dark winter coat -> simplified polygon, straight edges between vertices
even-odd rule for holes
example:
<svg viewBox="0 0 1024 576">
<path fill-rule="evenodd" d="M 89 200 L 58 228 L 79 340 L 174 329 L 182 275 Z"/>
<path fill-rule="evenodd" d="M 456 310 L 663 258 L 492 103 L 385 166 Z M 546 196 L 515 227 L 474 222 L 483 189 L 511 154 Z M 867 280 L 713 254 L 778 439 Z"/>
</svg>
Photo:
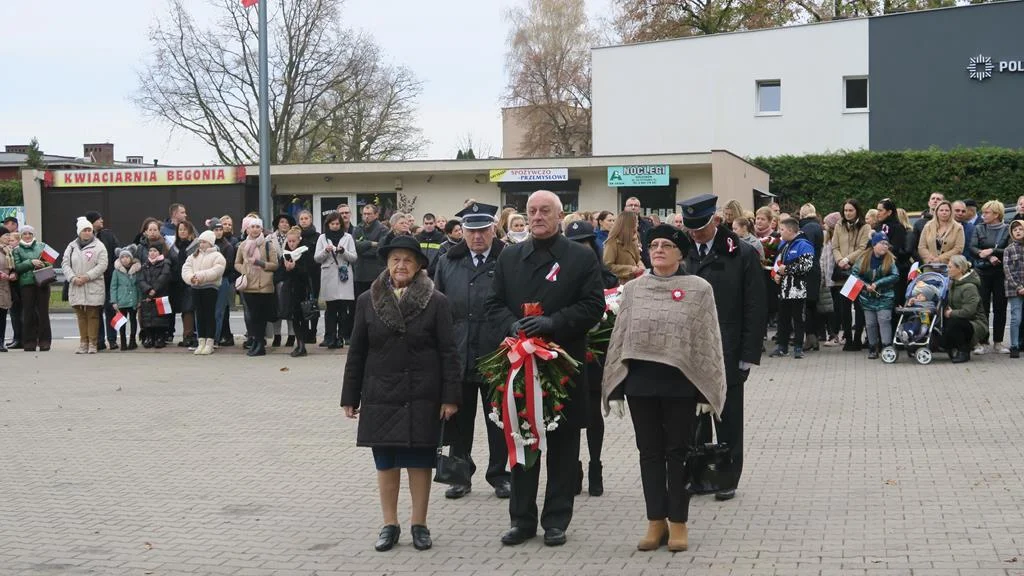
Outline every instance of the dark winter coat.
<svg viewBox="0 0 1024 576">
<path fill-rule="evenodd" d="M 605 307 L 600 263 L 591 248 L 570 241 L 560 234 L 538 244 L 534 238 L 506 247 L 498 258 L 491 292 L 486 303 L 488 320 L 501 335 L 508 334 L 514 322 L 523 317 L 522 304 L 540 302 L 545 315 L 554 321 L 553 333 L 539 335 L 560 345 L 576 360 L 583 362 L 587 345 L 587 333 L 602 318 Z M 573 380 L 573 387 L 562 415 L 571 426 L 582 427 L 586 426 L 589 391 L 583 374 L 578 374 Z M 555 280 L 545 278 L 550 275 L 556 263 L 559 267 Z"/>
<path fill-rule="evenodd" d="M 976 271 L 971 270 L 957 280 L 951 280 L 948 299 L 948 307 L 952 310 L 951 317 L 958 318 L 968 321 L 973 328 L 973 336 L 970 343 L 972 347 L 983 341 L 988 339 L 989 333 L 988 312 L 982 305 L 980 294 L 980 278 Z"/>
<path fill-rule="evenodd" d="M 708 256 L 702 261 L 695 243 L 683 261 L 688 273 L 697 275 L 708 281 L 713 289 L 722 340 L 728 387 L 743 384 L 747 375 L 739 370 L 740 361 L 758 366 L 761 358 L 762 345 L 767 325 L 766 288 L 758 254 L 755 249 L 739 239 L 737 235 L 725 226 L 719 226 Z"/>
<path fill-rule="evenodd" d="M 824 232 L 820 223 L 817 218 L 806 218 L 799 221 L 801 230 L 814 248 L 814 258 L 812 266 L 805 277 L 807 284 L 807 294 L 806 298 L 808 301 L 815 302 L 819 299 L 822 273 L 821 266 L 821 255 L 824 244 Z"/>
<path fill-rule="evenodd" d="M 376 220 L 369 225 L 361 225 L 355 229 L 354 238 L 358 260 L 355 267 L 354 281 L 364 283 L 374 282 L 385 268 L 386 263 L 378 258 L 378 246 L 374 246 L 373 243 L 381 244 L 387 232 L 381 224 Z"/>
<path fill-rule="evenodd" d="M 439 256 L 441 244 L 447 239 L 443 231 L 435 228 L 434 232 L 428 233 L 425 231 L 421 232 L 415 236 L 416 240 L 420 243 L 420 249 L 427 257 L 429 263 L 433 266 L 436 259 Z"/>
<path fill-rule="evenodd" d="M 452 313 L 456 344 L 460 354 L 461 370 L 467 381 L 477 382 L 482 381 L 475 367 L 477 358 L 495 351 L 504 334 L 497 332 L 487 320 L 485 302 L 491 290 L 496 262 L 505 244 L 495 237 L 485 262 L 479 267 L 475 265 L 472 254 L 465 242 L 460 243 L 439 258 L 434 276 L 435 288 L 447 297 Z"/>
<path fill-rule="evenodd" d="M 236 244 L 232 242 L 226 235 L 216 242 L 216 246 L 225 259 L 226 263 L 224 274 L 224 278 L 228 280 L 233 285 L 239 274 L 234 268 L 233 264 L 236 256 Z"/>
<path fill-rule="evenodd" d="M 107 253 L 108 265 L 104 274 L 107 290 L 109 291 L 110 285 L 114 270 L 114 263 L 116 259 L 116 250 L 119 245 L 117 237 L 112 230 L 105 228 L 96 233 L 96 238 L 105 246 Z"/>
<path fill-rule="evenodd" d="M 911 255 L 907 248 L 907 230 L 899 220 L 894 211 L 887 219 L 877 223 L 875 227 L 875 231 L 881 231 L 887 235 L 890 247 L 896 258 L 896 264 L 900 271 L 901 276 L 905 276 L 905 271 L 909 269 Z"/>
<path fill-rule="evenodd" d="M 192 241 L 176 240 L 175 244 L 171 246 L 167 258 L 171 264 L 171 272 L 170 295 L 173 308 L 175 313 L 194 312 L 194 302 L 191 288 L 182 278 L 182 270 L 188 257 L 188 248 L 192 245 Z"/>
<path fill-rule="evenodd" d="M 307 300 L 312 293 L 312 288 L 310 277 L 314 271 L 319 276 L 320 266 L 314 262 L 314 249 L 309 249 L 296 261 L 293 270 L 287 270 L 283 257 L 279 269 L 283 271 L 283 289 L 288 300 L 289 309 L 293 314 L 301 302 Z"/>
<path fill-rule="evenodd" d="M 442 403 L 460 404 L 462 399 L 460 366 L 448 302 L 444 295 L 434 290 L 431 281 L 422 270 L 407 289 L 400 300 L 396 299 L 386 271 L 357 299 L 352 338 L 344 373 L 341 405 L 358 407 L 360 411 L 356 445 L 376 447 L 412 447 L 427 448 L 436 446 L 440 432 L 440 408 Z"/>
<path fill-rule="evenodd" d="M 152 300 L 169 294 L 172 273 L 170 262 L 166 258 L 155 264 L 145 260 L 141 269 L 136 276 L 140 299 L 138 313 L 140 325 L 144 328 L 163 328 L 168 327 L 173 316 L 162 316 L 158 315 Z M 150 290 L 154 291 L 155 295 L 150 295 Z"/>
</svg>

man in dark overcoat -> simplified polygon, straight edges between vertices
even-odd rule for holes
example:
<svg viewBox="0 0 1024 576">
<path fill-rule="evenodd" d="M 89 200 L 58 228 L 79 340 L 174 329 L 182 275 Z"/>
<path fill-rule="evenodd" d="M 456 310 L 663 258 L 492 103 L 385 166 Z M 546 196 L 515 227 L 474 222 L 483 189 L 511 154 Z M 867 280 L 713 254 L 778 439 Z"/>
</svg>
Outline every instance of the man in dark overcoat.
<svg viewBox="0 0 1024 576">
<path fill-rule="evenodd" d="M 355 266 L 353 280 L 356 299 L 367 290 L 385 268 L 385 263 L 378 258 L 378 248 L 383 242 L 387 232 L 378 220 L 379 208 L 374 204 L 367 204 L 362 207 L 362 224 L 356 228 L 353 237 L 358 258 Z"/>
<path fill-rule="evenodd" d="M 692 236 L 693 244 L 685 259 L 686 270 L 707 280 L 713 288 L 722 338 L 727 381 L 726 399 L 718 431 L 719 440 L 728 444 L 732 458 L 732 468 L 728 483 L 716 488 L 716 500 L 728 500 L 733 498 L 742 472 L 743 442 L 743 390 L 751 366 L 759 364 L 766 330 L 765 287 L 759 257 L 755 249 L 741 240 L 728 228 L 722 225 L 716 213 L 718 200 L 717 196 L 704 194 L 680 203 L 684 218 L 684 226 Z"/>
<path fill-rule="evenodd" d="M 466 457 L 474 474 L 477 469 L 471 455 L 477 411 L 476 406 L 480 402 L 486 415 L 489 411 L 489 391 L 476 367 L 476 360 L 495 351 L 505 333 L 494 330 L 486 315 L 485 302 L 491 290 L 496 262 L 505 245 L 495 236 L 497 206 L 474 203 L 456 215 L 461 219 L 464 232 L 463 240 L 437 258 L 434 279 L 436 289 L 446 295 L 452 312 L 456 343 L 459 351 L 463 381 L 463 399 L 460 411 L 456 415 L 456 435 L 452 444 L 452 451 Z M 510 473 L 506 469 L 508 454 L 503 432 L 491 421 L 485 417 L 489 456 L 485 479 L 494 488 L 497 498 L 509 498 L 511 489 Z M 450 487 L 445 494 L 448 499 L 462 498 L 472 490 L 470 485 Z"/>
<path fill-rule="evenodd" d="M 563 210 L 558 196 L 549 191 L 536 191 L 527 201 L 527 215 L 531 236 L 529 240 L 506 247 L 498 259 L 491 293 L 487 300 L 488 319 L 496 328 L 509 335 L 523 331 L 526 335 L 545 338 L 562 346 L 573 358 L 583 363 L 587 344 L 587 332 L 601 320 L 605 307 L 600 265 L 594 252 L 589 247 L 571 242 L 558 232 Z M 548 448 L 546 462 L 548 478 L 540 523 L 544 530 L 545 545 L 554 546 L 566 543 L 565 532 L 572 518 L 580 444 L 580 431 L 587 419 L 588 388 L 582 372 L 572 379 L 569 398 L 563 411 L 565 421 L 554 431 L 547 433 Z M 540 473 L 540 461 L 528 470 L 518 464 L 511 470 L 510 529 L 501 537 L 504 545 L 518 545 L 536 535 L 538 519 L 536 499 Z M 541 303 L 543 315 L 523 318 L 522 306 L 527 303 Z"/>
</svg>

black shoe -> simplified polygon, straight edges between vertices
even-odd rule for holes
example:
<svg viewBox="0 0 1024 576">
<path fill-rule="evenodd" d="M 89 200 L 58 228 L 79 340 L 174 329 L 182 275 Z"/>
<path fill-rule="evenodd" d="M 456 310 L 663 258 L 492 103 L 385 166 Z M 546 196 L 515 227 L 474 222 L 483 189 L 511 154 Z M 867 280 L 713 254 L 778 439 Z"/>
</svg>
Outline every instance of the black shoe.
<svg viewBox="0 0 1024 576">
<path fill-rule="evenodd" d="M 495 496 L 500 499 L 506 499 L 510 498 L 511 492 L 511 486 L 509 480 L 500 480 L 494 487 Z"/>
<path fill-rule="evenodd" d="M 720 501 L 727 501 L 733 499 L 735 496 L 735 489 L 729 489 L 731 490 L 720 491 L 715 494 L 715 500 Z"/>
<path fill-rule="evenodd" d="M 174 341 L 174 335 L 172 334 L 168 334 L 163 337 L 164 344 L 172 344 Z"/>
<path fill-rule="evenodd" d="M 286 347 L 290 347 L 294 346 L 295 342 L 295 336 L 290 334 L 286 340 L 285 345 Z M 275 338 L 275 342 L 277 342 L 279 346 L 280 342 L 280 336 L 276 336 Z"/>
<path fill-rule="evenodd" d="M 970 352 L 969 348 L 964 350 L 960 351 L 952 358 L 952 363 L 956 364 L 970 362 Z"/>
<path fill-rule="evenodd" d="M 432 546 L 432 541 L 429 529 L 423 525 L 411 525 L 411 532 L 414 548 L 421 551 L 430 549 Z"/>
<path fill-rule="evenodd" d="M 121 341 L 120 350 L 123 351 L 127 351 L 128 349 L 128 344 L 127 339 L 125 339 Z M 116 345 L 112 347 L 112 349 L 116 349 Z"/>
<path fill-rule="evenodd" d="M 147 338 L 143 338 L 142 343 L 143 348 L 146 349 L 151 349 L 154 347 L 154 343 L 152 339 Z"/>
<path fill-rule="evenodd" d="M 281 347 L 281 334 L 276 334 L 273 339 L 271 345 L 272 348 Z M 293 340 L 290 336 L 288 339 L 288 346 L 293 346 Z"/>
<path fill-rule="evenodd" d="M 220 347 L 234 347 L 234 338 L 227 336 L 223 336 L 216 344 Z"/>
<path fill-rule="evenodd" d="M 323 348 L 327 348 L 332 344 L 333 340 L 329 338 L 325 337 L 323 341 L 318 344 L 318 347 Z"/>
<path fill-rule="evenodd" d="M 103 351 L 107 349 L 107 346 L 104 340 L 101 339 L 98 343 L 97 346 L 97 351 Z"/>
<path fill-rule="evenodd" d="M 23 347 L 23 343 L 21 341 L 17 340 L 13 340 L 13 341 L 7 344 L 7 348 L 13 350 L 20 349 Z"/>
<path fill-rule="evenodd" d="M 158 349 L 162 349 L 166 347 L 167 344 L 166 339 L 162 338 L 157 338 L 154 343 L 154 347 Z"/>
<path fill-rule="evenodd" d="M 294 358 L 299 357 L 303 357 L 307 355 L 307 351 L 305 345 L 305 343 L 300 341 L 292 351 L 289 355 Z"/>
<path fill-rule="evenodd" d="M 266 347 L 265 340 L 261 339 L 256 339 L 252 348 L 247 353 L 248 356 L 266 356 Z"/>
<path fill-rule="evenodd" d="M 525 529 L 518 527 L 512 527 L 501 536 L 501 544 L 509 546 L 514 546 L 519 545 L 535 537 L 536 535 L 536 530 L 528 531 Z"/>
<path fill-rule="evenodd" d="M 870 360 L 874 360 L 879 358 L 879 349 L 876 347 L 870 347 L 868 355 L 868 359 Z"/>
<path fill-rule="evenodd" d="M 381 552 L 391 550 L 398 541 L 400 534 L 400 527 L 396 525 L 386 525 L 381 530 L 374 547 L 376 551 Z"/>
<path fill-rule="evenodd" d="M 843 346 L 842 350 L 845 352 L 852 352 L 861 351 L 861 347 L 859 342 L 848 338 L 846 342 Z"/>
<path fill-rule="evenodd" d="M 448 499 L 460 499 L 467 495 L 471 492 L 471 486 L 466 486 L 454 485 L 447 489 L 444 496 Z"/>
<path fill-rule="evenodd" d="M 786 348 L 779 347 L 777 346 L 768 357 L 776 358 L 783 357 L 789 354 Z"/>
<path fill-rule="evenodd" d="M 603 484 L 603 468 L 600 462 L 591 461 L 589 464 L 588 483 L 588 491 L 591 496 L 600 497 L 604 491 Z"/>
<path fill-rule="evenodd" d="M 545 546 L 560 546 L 565 544 L 567 540 L 566 535 L 564 530 L 557 528 L 550 528 L 545 530 L 544 541 Z"/>
<path fill-rule="evenodd" d="M 326 348 L 333 350 L 337 349 L 341 349 L 345 346 L 340 338 L 338 339 L 334 339 Z"/>
<path fill-rule="evenodd" d="M 136 338 L 132 337 L 129 342 L 128 347 L 129 350 L 134 350 L 138 348 L 138 344 Z"/>
<path fill-rule="evenodd" d="M 1020 357 L 1020 349 L 1018 348 L 1011 347 L 1009 357 L 1013 359 L 1021 358 Z"/>
<path fill-rule="evenodd" d="M 582 462 L 578 462 L 578 472 L 576 485 L 575 492 L 576 495 L 580 495 L 582 493 L 583 479 L 584 475 L 583 471 Z"/>
</svg>

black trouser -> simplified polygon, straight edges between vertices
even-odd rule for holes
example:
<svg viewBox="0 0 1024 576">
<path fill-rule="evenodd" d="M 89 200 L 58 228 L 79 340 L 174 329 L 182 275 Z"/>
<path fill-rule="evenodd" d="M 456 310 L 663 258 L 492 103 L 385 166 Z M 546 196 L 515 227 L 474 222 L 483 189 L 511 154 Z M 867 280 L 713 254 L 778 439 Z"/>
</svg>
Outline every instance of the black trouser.
<svg viewBox="0 0 1024 576">
<path fill-rule="evenodd" d="M 213 339 L 216 334 L 216 306 L 218 294 L 218 288 L 209 287 L 207 288 L 192 288 L 192 293 L 198 338 L 206 338 Z"/>
<path fill-rule="evenodd" d="M 330 342 L 336 340 L 350 340 L 353 324 L 352 309 L 354 302 L 349 300 L 334 300 L 326 302 L 325 321 L 325 341 Z"/>
<path fill-rule="evenodd" d="M 732 370 L 727 369 L 728 384 L 726 398 L 721 417 L 721 421 L 717 426 L 718 440 L 728 445 L 732 463 L 729 476 L 729 482 L 722 485 L 719 490 L 733 490 L 737 488 L 742 474 L 743 462 L 744 399 L 744 385 L 749 375 L 749 371 L 745 373 L 736 368 Z M 711 442 L 710 435 L 705 441 Z"/>
<path fill-rule="evenodd" d="M 961 318 L 951 317 L 946 320 L 943 327 L 943 347 L 948 351 L 958 350 L 962 352 L 969 352 L 974 333 L 974 329 L 969 320 Z"/>
<path fill-rule="evenodd" d="M 8 314 L 8 310 L 0 308 L 0 347 L 3 347 L 6 341 L 6 322 Z"/>
<path fill-rule="evenodd" d="M 908 284 L 907 278 L 909 273 L 910 266 L 909 262 L 904 265 L 897 262 L 897 268 L 899 277 L 894 286 L 895 301 L 899 306 L 906 301 L 906 292 Z M 899 322 L 901 315 L 893 312 L 891 321 L 892 329 L 892 334 L 896 335 L 896 328 Z"/>
<path fill-rule="evenodd" d="M 544 457 L 548 475 L 540 524 L 544 529 L 555 528 L 566 530 L 572 518 L 577 479 L 580 441 L 580 427 L 563 421 L 557 430 L 547 433 L 547 453 Z M 538 519 L 537 498 L 541 465 L 539 460 L 531 469 L 518 465 L 511 470 L 511 497 L 509 503 L 511 525 L 527 531 L 536 530 Z"/>
<path fill-rule="evenodd" d="M 18 342 L 22 341 L 23 320 L 22 311 L 22 302 L 20 286 L 16 281 L 10 282 L 10 286 L 12 301 L 12 305 L 9 312 L 10 313 L 12 329 L 12 337 L 13 341 Z"/>
<path fill-rule="evenodd" d="M 804 321 L 805 299 L 779 299 L 779 313 L 777 337 L 777 346 L 783 350 L 788 350 L 791 333 L 796 347 L 802 348 L 804 336 Z"/>
<path fill-rule="evenodd" d="M 110 322 L 117 312 L 113 308 L 110 298 L 110 287 L 112 276 L 105 276 L 105 298 L 103 307 L 101 311 L 99 331 L 97 342 L 102 343 L 105 341 L 111 344 L 111 347 L 116 346 L 118 334 Z M 106 337 L 104 340 L 104 331 Z"/>
<path fill-rule="evenodd" d="M 274 320 L 273 316 L 275 308 L 275 301 L 276 297 L 274 293 L 260 293 L 248 292 L 243 294 L 248 313 L 246 320 L 248 336 L 260 340 L 265 340 L 267 327 L 267 323 Z"/>
<path fill-rule="evenodd" d="M 813 300 L 805 299 L 805 310 L 804 333 L 816 336 L 820 334 L 821 328 L 820 315 L 817 310 L 818 300 Z M 803 346 L 803 340 L 799 340 L 798 345 Z"/>
<path fill-rule="evenodd" d="M 50 286 L 41 287 L 34 285 L 21 286 L 23 326 L 23 342 L 26 349 L 32 349 L 38 346 L 43 347 L 50 347 L 52 338 L 49 311 Z"/>
<path fill-rule="evenodd" d="M 126 342 L 129 337 L 133 342 L 136 338 L 138 326 L 137 321 L 137 314 L 135 308 L 120 308 L 119 311 L 128 319 L 128 323 L 121 327 L 119 331 L 122 343 Z"/>
<path fill-rule="evenodd" d="M 690 494 L 685 488 L 686 476 L 686 457 L 693 444 L 696 398 L 643 397 L 627 396 L 639 454 L 640 470 L 648 520 L 662 520 L 667 518 L 672 522 L 687 522 Z"/>
<path fill-rule="evenodd" d="M 602 410 L 601 393 L 599 389 L 596 390 L 592 387 L 590 391 L 590 401 L 587 408 L 587 424 L 586 433 L 589 457 L 589 463 L 600 463 L 603 447 L 603 442 L 605 431 L 605 425 Z M 593 364 L 588 367 L 588 370 L 592 368 Z"/>
<path fill-rule="evenodd" d="M 996 344 L 1002 343 L 1006 326 L 1007 306 L 1007 300 L 1004 287 L 1005 275 L 1003 267 L 978 271 L 981 283 L 980 292 L 982 309 L 986 312 L 986 319 L 988 318 L 991 310 L 992 341 Z"/>
<path fill-rule="evenodd" d="M 770 325 L 773 318 L 777 317 L 779 305 L 779 286 L 771 276 L 771 270 L 764 270 L 764 279 L 766 287 L 766 296 L 767 318 Z"/>
<path fill-rule="evenodd" d="M 489 411 L 489 400 L 486 386 L 467 378 L 462 388 L 463 394 L 462 402 L 455 421 L 457 433 L 452 450 L 463 455 L 469 460 L 473 475 L 477 468 L 471 456 L 477 412 L 478 400 L 483 409 L 488 445 L 488 464 L 484 479 L 492 486 L 496 486 L 499 481 L 508 481 L 511 474 L 505 470 L 508 457 L 507 447 L 503 433 L 486 415 Z"/>
<path fill-rule="evenodd" d="M 834 306 L 836 306 L 839 313 L 839 318 L 844 339 L 848 342 L 860 341 L 865 324 L 864 313 L 859 301 L 852 302 L 840 293 L 842 287 L 833 287 L 832 290 Z"/>
<path fill-rule="evenodd" d="M 315 329 L 315 324 L 311 324 L 304 316 L 302 310 L 302 302 L 308 297 L 303 294 L 297 294 L 289 292 L 290 304 L 289 304 L 291 315 L 290 319 L 295 333 L 297 343 L 304 341 L 308 334 Z M 292 288 L 286 282 L 282 289 L 289 290 Z"/>
</svg>

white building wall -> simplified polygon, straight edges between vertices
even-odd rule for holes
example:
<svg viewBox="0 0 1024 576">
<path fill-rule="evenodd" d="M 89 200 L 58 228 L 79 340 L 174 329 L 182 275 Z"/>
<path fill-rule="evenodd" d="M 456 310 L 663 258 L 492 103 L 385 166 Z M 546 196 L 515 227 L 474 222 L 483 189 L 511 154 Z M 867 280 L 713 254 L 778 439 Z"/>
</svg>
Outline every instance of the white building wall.
<svg viewBox="0 0 1024 576">
<path fill-rule="evenodd" d="M 844 76 L 868 76 L 868 19 L 709 36 L 593 50 L 593 139 L 595 156 L 725 149 L 744 156 L 796 154 L 868 148 L 868 113 L 844 113 Z M 756 82 L 760 80 L 782 80 L 781 116 L 756 115 Z"/>
</svg>

